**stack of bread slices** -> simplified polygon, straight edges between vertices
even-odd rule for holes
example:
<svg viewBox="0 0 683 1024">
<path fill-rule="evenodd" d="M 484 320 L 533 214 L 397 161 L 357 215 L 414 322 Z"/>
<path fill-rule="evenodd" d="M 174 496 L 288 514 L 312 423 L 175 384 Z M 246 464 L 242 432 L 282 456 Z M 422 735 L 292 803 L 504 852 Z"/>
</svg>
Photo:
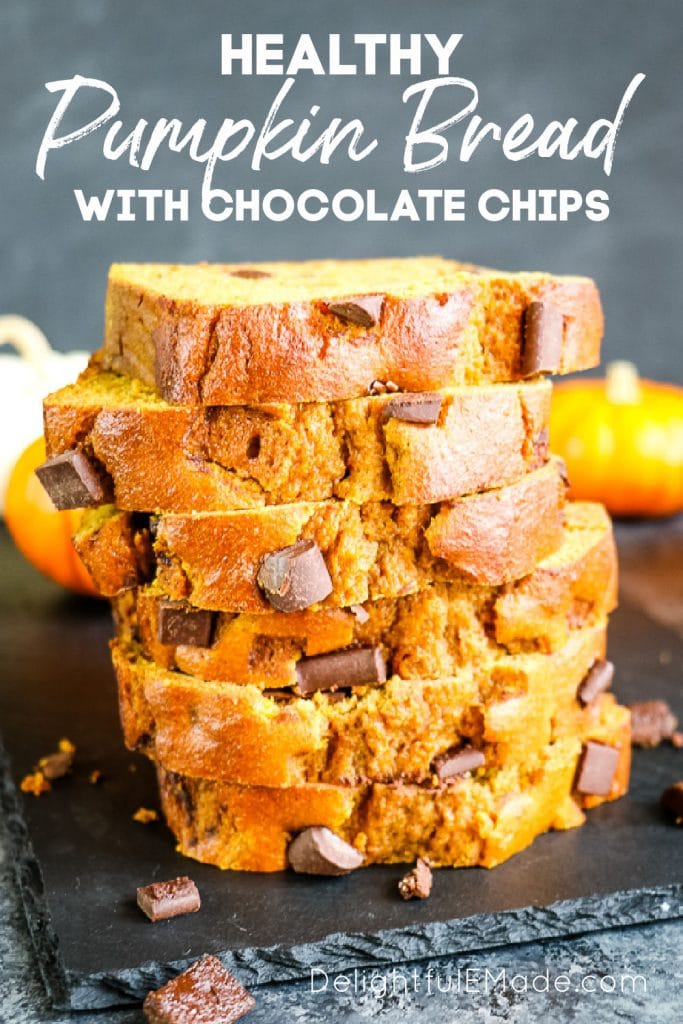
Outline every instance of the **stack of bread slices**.
<svg viewBox="0 0 683 1024">
<path fill-rule="evenodd" d="M 86 508 L 75 544 L 100 592 L 112 599 L 117 633 L 112 645 L 125 743 L 156 763 L 162 807 L 183 853 L 224 868 L 270 872 L 287 867 L 294 838 L 311 830 L 332 840 L 340 867 L 426 858 L 434 865 L 496 865 L 546 831 L 580 825 L 584 809 L 624 794 L 629 774 L 629 715 L 609 691 L 613 668 L 605 659 L 607 617 L 616 602 L 616 559 L 609 517 L 600 505 L 568 502 L 562 463 L 549 454 L 550 375 L 596 366 L 603 327 L 599 296 L 591 280 L 534 273 L 508 274 L 435 258 L 238 265 L 116 265 L 110 270 L 104 345 L 80 379 L 45 400 L 47 460 L 38 473 L 57 506 Z"/>
</svg>

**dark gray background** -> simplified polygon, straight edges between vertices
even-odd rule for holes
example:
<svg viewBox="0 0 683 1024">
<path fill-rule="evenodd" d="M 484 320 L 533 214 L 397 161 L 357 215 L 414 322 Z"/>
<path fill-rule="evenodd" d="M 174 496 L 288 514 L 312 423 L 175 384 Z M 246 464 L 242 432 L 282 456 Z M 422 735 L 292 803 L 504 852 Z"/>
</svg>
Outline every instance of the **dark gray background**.
<svg viewBox="0 0 683 1024">
<path fill-rule="evenodd" d="M 607 317 L 606 357 L 631 356 L 646 373 L 682 381 L 683 260 L 680 241 L 683 182 L 681 171 L 682 4 L 680 0 L 515 0 L 404 3 L 387 0 L 264 0 L 259 4 L 229 0 L 2 0 L 0 15 L 1 188 L 2 262 L 0 308 L 35 318 L 58 348 L 94 347 L 99 343 L 107 265 L 113 260 L 225 260 L 438 253 L 494 266 L 584 273 L 594 276 L 602 289 Z M 328 32 L 463 32 L 465 37 L 454 55 L 452 73 L 472 78 L 480 89 L 479 114 L 505 125 L 529 110 L 540 124 L 574 115 L 585 126 L 598 117 L 612 117 L 628 81 L 640 70 L 649 76 L 633 100 L 618 141 L 613 174 L 605 179 L 599 160 L 507 162 L 496 145 L 483 146 L 468 165 L 456 159 L 462 128 L 452 129 L 453 152 L 447 164 L 419 176 L 402 173 L 402 141 L 412 113 L 400 101 L 411 77 L 299 78 L 287 107 L 295 117 L 317 101 L 325 116 L 364 117 L 369 135 L 380 135 L 380 149 L 360 164 L 340 158 L 327 168 L 283 158 L 255 173 L 244 157 L 219 169 L 215 183 L 225 188 L 306 188 L 376 187 L 387 202 L 401 187 L 465 187 L 473 197 L 488 186 L 607 188 L 612 201 L 609 220 L 594 225 L 579 213 L 566 223 L 485 223 L 472 212 L 465 223 L 341 224 L 331 219 L 320 223 L 207 223 L 196 207 L 189 223 L 83 223 L 71 190 L 97 191 L 109 187 L 191 187 L 198 193 L 203 168 L 184 157 L 160 154 L 148 175 L 102 158 L 103 131 L 49 156 L 45 183 L 33 174 L 37 148 L 56 101 L 43 87 L 45 82 L 81 74 L 107 80 L 119 91 L 124 122 L 131 128 L 139 117 L 179 116 L 188 124 L 203 115 L 215 129 L 225 115 L 262 121 L 281 79 L 220 77 L 220 32 L 311 32 L 320 43 Z"/>
</svg>

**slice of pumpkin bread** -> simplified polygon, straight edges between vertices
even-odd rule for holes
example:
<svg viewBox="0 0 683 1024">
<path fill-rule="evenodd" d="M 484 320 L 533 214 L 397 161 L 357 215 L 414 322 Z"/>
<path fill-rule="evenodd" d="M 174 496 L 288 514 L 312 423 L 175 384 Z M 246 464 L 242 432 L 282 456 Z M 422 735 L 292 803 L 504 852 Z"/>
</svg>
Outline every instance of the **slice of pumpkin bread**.
<svg viewBox="0 0 683 1024">
<path fill-rule="evenodd" d="M 115 505 L 122 510 L 156 512 L 222 511 L 337 497 L 360 503 L 386 500 L 400 505 L 438 502 L 510 483 L 543 464 L 548 458 L 548 426 L 551 386 L 547 381 L 454 388 L 427 395 L 381 394 L 339 402 L 207 407 L 174 406 L 160 399 L 152 388 L 131 377 L 88 369 L 77 382 L 49 395 L 43 403 L 47 456 L 80 451 L 110 480 Z"/>
<path fill-rule="evenodd" d="M 506 273 L 434 258 L 211 265 L 114 264 L 110 269 L 106 303 L 104 346 L 97 360 L 103 368 L 129 374 L 154 387 L 168 402 L 219 405 L 336 400 L 363 396 L 373 381 L 392 381 L 403 391 L 414 392 L 467 384 L 515 380 L 541 372 L 570 372 L 598 365 L 603 323 L 598 291 L 591 279 L 535 273 Z"/>
<path fill-rule="evenodd" d="M 453 747 L 473 746 L 488 766 L 504 767 L 510 760 L 523 759 L 550 740 L 553 718 L 576 708 L 580 686 L 605 652 L 605 620 L 595 626 L 574 631 L 566 643 L 552 654 L 486 655 L 450 676 L 433 679 L 378 678 L 373 684 L 350 685 L 341 668 L 336 678 L 337 692 L 328 690 L 278 692 L 228 681 L 207 681 L 164 669 L 143 657 L 135 645 L 114 641 L 113 658 L 118 680 L 121 718 L 128 747 L 146 751 L 168 770 L 241 784 L 289 786 L 313 782 L 345 784 L 402 779 L 419 783 L 433 781 L 435 763 Z"/>
<path fill-rule="evenodd" d="M 573 629 L 598 623 L 616 606 L 617 560 L 610 519 L 601 505 L 571 502 L 566 509 L 563 543 L 556 553 L 539 564 L 528 577 L 499 587 L 472 584 L 465 581 L 430 585 L 410 596 L 366 602 L 355 607 L 252 614 L 198 613 L 189 605 L 182 604 L 186 627 L 184 636 L 167 628 L 168 598 L 156 583 L 123 592 L 113 602 L 120 638 L 141 644 L 143 655 L 159 665 L 202 678 L 252 684 L 266 688 L 296 687 L 299 668 L 310 664 L 309 659 L 355 647 L 378 648 L 394 674 L 406 678 L 436 678 L 446 676 L 491 653 L 552 652 L 565 643 Z M 202 637 L 189 627 L 196 620 L 205 623 Z"/>
<path fill-rule="evenodd" d="M 487 765 L 432 788 L 400 782 L 368 783 L 356 786 L 305 785 L 281 789 L 241 786 L 183 775 L 157 767 L 163 812 L 183 854 L 224 869 L 270 872 L 287 868 L 287 849 L 295 835 L 309 826 L 325 826 L 356 847 L 364 856 L 364 864 L 410 862 L 421 856 L 435 866 L 495 866 L 529 845 L 538 835 L 552 828 L 566 829 L 583 823 L 583 807 L 618 798 L 627 791 L 630 766 L 630 711 L 614 703 L 610 695 L 605 695 L 575 735 L 558 737 L 528 759 L 489 770 Z M 590 745 L 615 752 L 610 774 L 599 794 L 586 793 L 580 777 L 580 765 Z"/>
<path fill-rule="evenodd" d="M 361 506 L 345 501 L 307 502 L 225 513 L 165 514 L 142 526 L 137 515 L 105 506 L 85 513 L 73 542 L 100 592 L 109 597 L 149 578 L 146 564 L 154 557 L 157 581 L 170 599 L 187 601 L 200 608 L 239 612 L 293 611 L 320 604 L 329 607 L 343 607 L 382 597 L 396 597 L 422 589 L 434 581 L 466 580 L 496 585 L 524 577 L 562 544 L 566 485 L 558 461 L 552 461 L 512 484 L 440 504 L 397 507 L 389 503 L 372 502 Z"/>
</svg>

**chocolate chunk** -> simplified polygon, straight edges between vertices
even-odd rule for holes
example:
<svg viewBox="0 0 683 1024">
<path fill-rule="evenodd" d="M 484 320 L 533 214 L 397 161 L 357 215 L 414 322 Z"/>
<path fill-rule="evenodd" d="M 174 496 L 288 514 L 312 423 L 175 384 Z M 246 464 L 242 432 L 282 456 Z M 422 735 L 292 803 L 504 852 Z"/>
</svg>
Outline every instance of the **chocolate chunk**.
<svg viewBox="0 0 683 1024">
<path fill-rule="evenodd" d="M 575 782 L 575 789 L 580 793 L 586 795 L 605 796 L 609 794 L 614 780 L 619 758 L 619 752 L 617 748 L 601 743 L 593 741 L 588 741 L 583 748 L 578 767 Z"/>
<path fill-rule="evenodd" d="M 304 830 L 291 842 L 288 851 L 289 864 L 296 873 L 335 876 L 344 875 L 361 866 L 364 857 L 361 853 L 326 827 L 313 826 Z"/>
<path fill-rule="evenodd" d="M 74 753 L 70 751 L 60 751 L 49 755 L 40 759 L 38 767 L 43 774 L 45 778 L 51 781 L 64 777 L 71 769 L 74 759 Z"/>
<path fill-rule="evenodd" d="M 384 295 L 365 295 L 361 296 L 352 296 L 339 301 L 328 303 L 328 309 L 342 320 L 365 327 L 372 327 L 377 323 L 380 317 L 384 299 Z"/>
<path fill-rule="evenodd" d="M 631 741 L 633 745 L 650 748 L 658 746 L 663 740 L 672 738 L 676 730 L 677 724 L 677 719 L 668 704 L 662 700 L 652 700 L 630 704 L 631 718 Z"/>
<path fill-rule="evenodd" d="M 150 921 L 154 922 L 198 911 L 201 905 L 200 895 L 194 882 L 188 876 L 182 876 L 171 880 L 152 883 L 146 886 L 136 888 L 137 904 Z"/>
<path fill-rule="evenodd" d="M 328 690 L 359 685 L 370 685 L 386 682 L 387 674 L 386 662 L 379 647 L 355 647 L 300 659 L 296 666 L 297 685 L 296 692 L 300 695 L 306 695 L 315 691 Z"/>
<path fill-rule="evenodd" d="M 338 703 L 348 698 L 353 692 L 349 689 L 342 689 L 334 691 L 328 691 L 326 694 L 328 704 Z"/>
<path fill-rule="evenodd" d="M 306 608 L 322 600 L 332 592 L 333 588 L 331 579 L 322 554 L 316 543 L 310 540 L 301 540 L 290 546 L 265 556 L 262 561 L 257 576 L 257 581 L 268 602 L 279 611 L 294 611 Z"/>
<path fill-rule="evenodd" d="M 280 688 L 274 688 L 270 689 L 265 689 L 262 691 L 264 696 L 277 701 L 289 701 L 292 697 L 292 692 L 286 689 Z"/>
<path fill-rule="evenodd" d="M 160 643 L 171 645 L 188 645 L 198 647 L 208 647 L 211 643 L 215 616 L 213 612 L 195 608 L 181 601 L 162 600 L 159 604 L 158 627 L 157 635 Z"/>
<path fill-rule="evenodd" d="M 69 739 L 62 738 L 59 742 L 57 751 L 39 759 L 36 770 L 43 775 L 46 780 L 53 781 L 63 777 L 68 774 L 72 767 L 77 749 Z"/>
<path fill-rule="evenodd" d="M 449 749 L 435 758 L 432 763 L 432 769 L 437 775 L 440 782 L 444 782 L 462 775 L 484 765 L 485 758 L 482 752 L 466 745 Z"/>
<path fill-rule="evenodd" d="M 523 328 L 523 342 L 521 362 L 521 373 L 523 377 L 531 377 L 541 373 L 555 373 L 561 368 L 561 363 L 564 319 L 560 310 L 544 302 L 535 301 L 530 303 L 525 312 Z"/>
<path fill-rule="evenodd" d="M 438 393 L 413 393 L 402 395 L 389 401 L 383 411 L 383 421 L 394 419 L 414 424 L 430 425 L 437 422 L 442 402 L 442 396 Z"/>
<path fill-rule="evenodd" d="M 99 465 L 81 450 L 74 448 L 66 452 L 49 458 L 34 471 L 56 508 L 60 510 L 94 507 L 105 503 L 111 499 L 111 487 Z"/>
<path fill-rule="evenodd" d="M 430 896 L 433 880 L 432 873 L 428 864 L 424 859 L 418 857 L 415 867 L 410 871 L 399 881 L 398 885 L 399 893 L 404 900 L 409 900 L 415 898 L 424 899 Z"/>
<path fill-rule="evenodd" d="M 271 277 L 272 275 L 268 272 L 254 268 L 245 268 L 229 272 L 231 276 L 246 279 L 259 279 Z"/>
<path fill-rule="evenodd" d="M 577 693 L 577 699 L 585 706 L 591 704 L 600 694 L 609 689 L 612 684 L 614 675 L 614 665 L 610 662 L 603 659 L 597 659 L 579 686 Z"/>
<path fill-rule="evenodd" d="M 679 826 L 683 824 L 683 781 L 678 781 L 666 789 L 663 793 L 660 799 L 660 805 L 663 811 L 672 819 L 674 824 Z"/>
<path fill-rule="evenodd" d="M 205 954 L 201 959 L 159 989 L 148 994 L 143 1005 L 145 1015 L 150 1024 L 232 1024 L 252 1010 L 255 1004 L 254 997 L 222 965 L 216 957 Z"/>
</svg>

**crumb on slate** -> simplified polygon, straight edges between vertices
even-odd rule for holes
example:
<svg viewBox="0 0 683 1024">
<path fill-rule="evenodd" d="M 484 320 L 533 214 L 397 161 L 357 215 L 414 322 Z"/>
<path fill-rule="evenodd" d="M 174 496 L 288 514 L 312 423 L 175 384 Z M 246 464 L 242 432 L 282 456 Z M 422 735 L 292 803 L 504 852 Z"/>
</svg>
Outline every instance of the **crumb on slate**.
<svg viewBox="0 0 683 1024">
<path fill-rule="evenodd" d="M 63 738 L 59 740 L 57 751 L 39 758 L 32 773 L 27 774 L 20 782 L 20 791 L 38 796 L 51 791 L 51 782 L 61 778 L 68 774 L 72 767 L 76 750 L 75 745 L 68 739 Z"/>
<path fill-rule="evenodd" d="M 159 816 L 155 810 L 143 807 L 139 807 L 132 816 L 132 820 L 143 824 L 147 824 L 158 820 Z"/>
<path fill-rule="evenodd" d="M 25 793 L 29 793 L 37 797 L 41 796 L 43 793 L 47 793 L 51 791 L 52 787 L 45 777 L 42 771 L 37 771 L 33 773 L 28 774 L 21 780 L 20 787 L 21 791 Z"/>
<path fill-rule="evenodd" d="M 414 868 L 413 868 L 399 881 L 398 885 L 399 893 L 404 900 L 409 900 L 414 898 L 423 899 L 429 897 L 431 891 L 433 878 L 429 864 L 424 858 L 418 858 Z"/>
</svg>

